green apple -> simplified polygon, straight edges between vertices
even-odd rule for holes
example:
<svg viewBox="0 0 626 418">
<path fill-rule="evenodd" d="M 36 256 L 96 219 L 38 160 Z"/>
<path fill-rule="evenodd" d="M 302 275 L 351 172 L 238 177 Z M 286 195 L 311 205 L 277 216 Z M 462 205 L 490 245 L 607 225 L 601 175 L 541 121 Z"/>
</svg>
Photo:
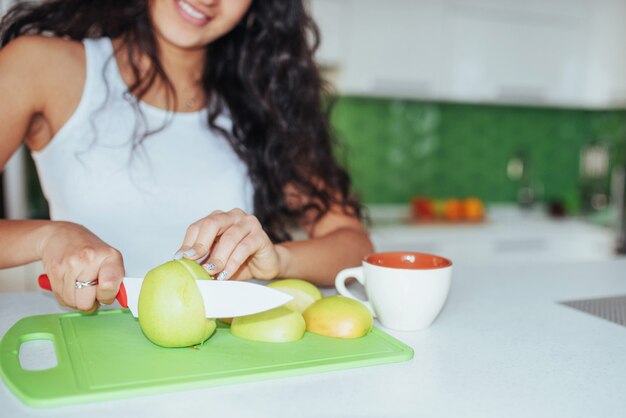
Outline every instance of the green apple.
<svg viewBox="0 0 626 418">
<path fill-rule="evenodd" d="M 233 318 L 230 329 L 232 334 L 237 337 L 249 340 L 265 342 L 289 342 L 298 340 L 302 338 L 305 332 L 306 326 L 304 319 L 300 313 L 284 306 L 281 306 L 270 310 L 250 315 Z"/>
<path fill-rule="evenodd" d="M 138 303 L 138 316 L 140 326 L 145 336 L 155 344 L 165 347 L 184 347 L 202 343 L 214 333 L 216 326 L 215 319 L 206 318 L 203 298 L 194 280 L 209 280 L 213 278 L 193 260 L 181 259 L 167 262 L 149 271 L 145 277 L 141 288 Z"/>
<path fill-rule="evenodd" d="M 314 285 L 309 282 L 299 279 L 284 279 L 271 282 L 268 286 L 293 296 L 293 299 L 285 305 L 289 308 L 301 313 L 313 303 L 323 297 L 319 289 Z"/>
<path fill-rule="evenodd" d="M 318 334 L 332 337 L 347 338 L 358 338 L 368 333 L 371 329 L 373 325 L 373 317 L 369 310 L 361 303 L 355 300 L 341 296 L 329 296 L 321 299 L 312 304 L 303 314 L 306 324 L 307 331 Z"/>
</svg>

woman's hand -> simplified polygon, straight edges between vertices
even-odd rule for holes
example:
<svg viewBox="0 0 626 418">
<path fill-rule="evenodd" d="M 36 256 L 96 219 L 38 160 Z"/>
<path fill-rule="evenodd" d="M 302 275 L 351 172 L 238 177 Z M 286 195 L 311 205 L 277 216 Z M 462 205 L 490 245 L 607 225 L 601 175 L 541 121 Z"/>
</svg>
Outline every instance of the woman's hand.
<svg viewBox="0 0 626 418">
<path fill-rule="evenodd" d="M 217 274 L 217 280 L 233 279 L 238 280 L 244 280 L 252 278 L 265 279 L 275 278 L 279 273 L 279 256 L 275 247 L 263 229 L 258 219 L 240 209 L 234 209 L 227 212 L 216 211 L 189 226 L 186 233 L 183 244 L 174 258 L 187 258 L 195 260 L 203 260 L 203 265 L 208 272 L 213 275 Z"/>
<path fill-rule="evenodd" d="M 42 242 L 39 250 L 44 269 L 49 278 L 53 292 L 60 304 L 87 312 L 93 312 L 98 308 L 99 303 L 108 304 L 112 303 L 119 289 L 124 273 L 123 261 L 120 252 L 108 245 L 87 229 L 80 225 L 68 222 L 52 222 L 48 233 Z M 87 282 L 98 278 L 98 286 L 76 288 L 76 282 Z"/>
</svg>

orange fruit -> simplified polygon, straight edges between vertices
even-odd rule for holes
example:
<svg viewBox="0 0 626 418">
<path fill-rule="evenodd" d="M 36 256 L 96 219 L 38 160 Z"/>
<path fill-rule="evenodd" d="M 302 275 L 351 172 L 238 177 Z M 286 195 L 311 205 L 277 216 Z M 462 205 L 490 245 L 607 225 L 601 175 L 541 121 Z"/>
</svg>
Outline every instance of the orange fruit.
<svg viewBox="0 0 626 418">
<path fill-rule="evenodd" d="M 443 215 L 446 220 L 453 221 L 460 221 L 463 217 L 463 205 L 460 199 L 452 198 L 444 201 L 443 208 Z"/>
<path fill-rule="evenodd" d="M 482 201 L 478 198 L 474 197 L 470 197 L 463 200 L 462 204 L 463 208 L 463 218 L 468 221 L 476 222 L 481 221 L 484 217 L 484 205 Z"/>
</svg>

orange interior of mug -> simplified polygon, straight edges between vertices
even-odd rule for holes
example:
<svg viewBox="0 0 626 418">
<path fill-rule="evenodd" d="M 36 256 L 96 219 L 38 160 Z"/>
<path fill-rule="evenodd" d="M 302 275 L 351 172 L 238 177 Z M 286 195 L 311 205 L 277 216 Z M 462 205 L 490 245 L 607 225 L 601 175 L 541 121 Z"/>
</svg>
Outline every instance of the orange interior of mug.
<svg viewBox="0 0 626 418">
<path fill-rule="evenodd" d="M 364 261 L 370 264 L 384 267 L 404 269 L 436 269 L 448 267 L 452 265 L 451 261 L 443 257 L 431 254 L 411 252 L 386 252 L 382 253 L 375 253 L 365 257 Z"/>
</svg>

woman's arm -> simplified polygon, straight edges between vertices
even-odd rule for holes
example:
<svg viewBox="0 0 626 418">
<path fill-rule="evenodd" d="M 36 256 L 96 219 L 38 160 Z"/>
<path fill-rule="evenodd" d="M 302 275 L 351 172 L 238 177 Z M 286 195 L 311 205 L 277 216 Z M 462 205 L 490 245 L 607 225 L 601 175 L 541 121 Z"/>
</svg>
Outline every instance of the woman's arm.
<svg viewBox="0 0 626 418">
<path fill-rule="evenodd" d="M 43 114 L 46 102 L 44 92 L 45 78 L 41 74 L 42 61 L 40 63 L 41 51 L 36 39 L 28 37 L 16 39 L 0 50 L 0 120 L 0 169 L 4 168 L 9 159 L 28 137 L 34 119 Z M 41 242 L 45 227 L 50 222 L 42 221 L 10 221 L 2 220 L 0 226 L 0 269 L 29 263 L 39 259 L 37 245 Z"/>
<path fill-rule="evenodd" d="M 81 225 L 68 222 L 37 220 L 0 220 L 0 246 L 3 250 L 0 259 L 0 269 L 29 263 L 40 259 L 51 282 L 52 289 L 59 303 L 69 307 L 91 312 L 98 307 L 98 302 L 109 304 L 114 300 L 124 274 L 122 255 Z M 75 285 L 77 281 L 90 281 L 98 278 L 98 286 L 81 289 L 76 289 Z"/>
<path fill-rule="evenodd" d="M 0 253 L 0 269 L 13 267 L 30 263 L 40 260 L 41 248 L 43 244 L 51 234 L 53 222 L 44 220 L 0 220 L 0 247 L 2 250 Z"/>
<path fill-rule="evenodd" d="M 333 286 L 336 273 L 345 268 L 360 265 L 362 258 L 374 250 L 365 226 L 357 219 L 342 213 L 338 209 L 328 213 L 307 231 L 310 238 L 306 240 L 285 242 L 275 246 L 279 256 L 280 270 L 279 277 L 284 278 L 293 277 L 303 279 L 322 286 Z"/>
<path fill-rule="evenodd" d="M 330 211 L 317 221 L 304 228 L 309 233 L 309 239 L 273 245 L 257 218 L 237 208 L 226 212 L 217 211 L 197 221 L 188 228 L 182 245 L 175 257 L 184 257 L 196 260 L 203 260 L 203 266 L 219 279 L 247 280 L 251 278 L 268 279 L 294 277 L 304 279 L 321 286 L 333 285 L 335 276 L 341 269 L 359 265 L 364 255 L 372 252 L 372 246 L 365 228 L 359 220 L 343 213 L 337 209 Z"/>
<path fill-rule="evenodd" d="M 41 67 L 46 64 L 39 61 L 38 48 L 32 39 L 16 39 L 0 50 L 0 110 L 0 169 L 4 168 L 9 159 L 28 136 L 33 121 L 37 116 L 43 114 L 46 102 L 44 90 L 45 78 L 41 76 Z"/>
<path fill-rule="evenodd" d="M 0 50 L 0 151 L 0 168 L 4 167 L 8 160 L 24 141 L 32 149 L 40 149 L 46 146 L 74 110 L 79 100 L 84 80 L 84 54 L 80 43 L 52 38 L 24 36 L 14 40 Z M 67 306 L 87 311 L 96 309 L 98 302 L 111 303 L 115 297 L 124 273 L 121 255 L 85 228 L 74 223 L 37 220 L 0 220 L 0 269 L 41 260 L 50 279 L 53 291 L 59 302 Z M 76 281 L 89 281 L 99 278 L 99 286 L 80 289 L 75 288 Z"/>
</svg>

